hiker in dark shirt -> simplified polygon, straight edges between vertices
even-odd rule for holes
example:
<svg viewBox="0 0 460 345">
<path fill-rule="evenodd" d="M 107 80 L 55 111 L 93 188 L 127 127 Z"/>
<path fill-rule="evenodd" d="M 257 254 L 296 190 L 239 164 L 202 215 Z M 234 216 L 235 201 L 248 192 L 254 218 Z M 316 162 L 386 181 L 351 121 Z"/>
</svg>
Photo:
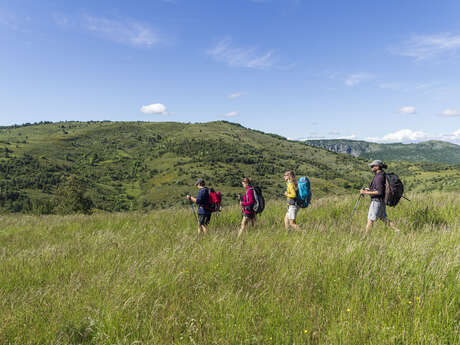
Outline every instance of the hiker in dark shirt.
<svg viewBox="0 0 460 345">
<path fill-rule="evenodd" d="M 361 195 L 369 195 L 371 198 L 371 203 L 369 209 L 368 216 L 368 220 L 366 228 L 366 233 L 369 232 L 373 224 L 376 220 L 380 219 L 394 230 L 399 232 L 399 229 L 388 219 L 386 214 L 385 197 L 386 176 L 384 170 L 388 167 L 381 160 L 375 160 L 369 164 L 370 168 L 371 168 L 375 175 L 369 187 L 370 188 L 361 189 L 360 191 Z"/>
<path fill-rule="evenodd" d="M 205 186 L 205 182 L 202 178 L 198 178 L 195 184 L 199 190 L 197 197 L 195 198 L 189 195 L 186 196 L 188 200 L 190 200 L 198 205 L 198 236 L 202 231 L 205 235 L 208 230 L 208 225 L 210 221 L 211 215 L 211 211 L 209 207 L 210 203 L 209 196 L 209 189 Z"/>
</svg>

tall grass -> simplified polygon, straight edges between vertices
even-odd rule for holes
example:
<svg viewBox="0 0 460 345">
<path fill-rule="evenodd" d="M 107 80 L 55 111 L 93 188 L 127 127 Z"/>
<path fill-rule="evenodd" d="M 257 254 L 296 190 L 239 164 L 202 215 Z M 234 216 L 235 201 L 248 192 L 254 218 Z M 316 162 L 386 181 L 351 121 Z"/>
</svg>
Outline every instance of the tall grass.
<svg viewBox="0 0 460 345">
<path fill-rule="evenodd" d="M 355 200 L 350 197 L 316 200 L 310 208 L 300 211 L 298 221 L 304 228 L 303 232 L 286 231 L 283 227 L 284 203 L 270 202 L 255 228 L 251 228 L 238 240 L 235 235 L 241 217 L 238 208 L 229 207 L 211 221 L 211 230 L 207 236 L 197 237 L 195 220 L 189 208 L 140 213 L 57 216 L 0 216 L 0 344 L 458 344 L 460 340 L 460 236 L 459 227 L 460 201 L 457 194 L 410 195 L 412 202 L 403 201 L 388 213 L 401 229 L 399 234 L 379 223 L 367 237 L 362 232 L 366 221 L 368 201 L 362 202 L 350 224 L 350 214 Z"/>
</svg>

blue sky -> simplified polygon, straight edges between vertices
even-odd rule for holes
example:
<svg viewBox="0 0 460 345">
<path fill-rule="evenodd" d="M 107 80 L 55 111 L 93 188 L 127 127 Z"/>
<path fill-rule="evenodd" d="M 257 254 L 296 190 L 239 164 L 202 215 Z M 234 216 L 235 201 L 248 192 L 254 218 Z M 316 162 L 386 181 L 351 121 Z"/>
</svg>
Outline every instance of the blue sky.
<svg viewBox="0 0 460 345">
<path fill-rule="evenodd" d="M 199 122 L 226 120 L 240 123 L 245 126 L 294 138 L 353 138 L 386 142 L 440 139 L 460 143 L 460 4 L 458 0 L 429 1 L 367 1 L 247 0 L 50 1 L 2 0 L 0 7 L 0 124 L 66 120 L 161 121 Z"/>
</svg>

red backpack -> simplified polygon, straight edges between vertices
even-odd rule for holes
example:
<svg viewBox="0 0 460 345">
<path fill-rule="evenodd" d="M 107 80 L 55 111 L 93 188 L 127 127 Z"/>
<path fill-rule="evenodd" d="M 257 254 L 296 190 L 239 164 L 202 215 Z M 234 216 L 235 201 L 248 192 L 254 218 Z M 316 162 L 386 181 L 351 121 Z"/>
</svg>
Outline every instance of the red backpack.
<svg viewBox="0 0 460 345">
<path fill-rule="evenodd" d="M 217 192 L 212 188 L 210 188 L 209 191 L 209 208 L 211 212 L 216 212 L 220 211 L 221 207 L 222 197 L 221 192 Z"/>
</svg>

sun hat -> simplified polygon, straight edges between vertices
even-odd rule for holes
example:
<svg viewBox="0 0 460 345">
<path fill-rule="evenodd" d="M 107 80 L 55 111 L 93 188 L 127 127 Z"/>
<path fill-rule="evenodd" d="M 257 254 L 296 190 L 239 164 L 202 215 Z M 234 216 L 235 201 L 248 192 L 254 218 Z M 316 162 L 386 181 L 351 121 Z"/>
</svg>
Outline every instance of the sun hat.
<svg viewBox="0 0 460 345">
<path fill-rule="evenodd" d="M 205 181 L 201 178 L 197 178 L 196 182 L 195 183 L 196 187 L 198 185 L 204 185 L 205 183 Z"/>
<path fill-rule="evenodd" d="M 380 160 L 376 160 L 372 161 L 369 165 L 368 163 L 369 167 L 377 166 L 381 167 L 385 164 Z"/>
</svg>

